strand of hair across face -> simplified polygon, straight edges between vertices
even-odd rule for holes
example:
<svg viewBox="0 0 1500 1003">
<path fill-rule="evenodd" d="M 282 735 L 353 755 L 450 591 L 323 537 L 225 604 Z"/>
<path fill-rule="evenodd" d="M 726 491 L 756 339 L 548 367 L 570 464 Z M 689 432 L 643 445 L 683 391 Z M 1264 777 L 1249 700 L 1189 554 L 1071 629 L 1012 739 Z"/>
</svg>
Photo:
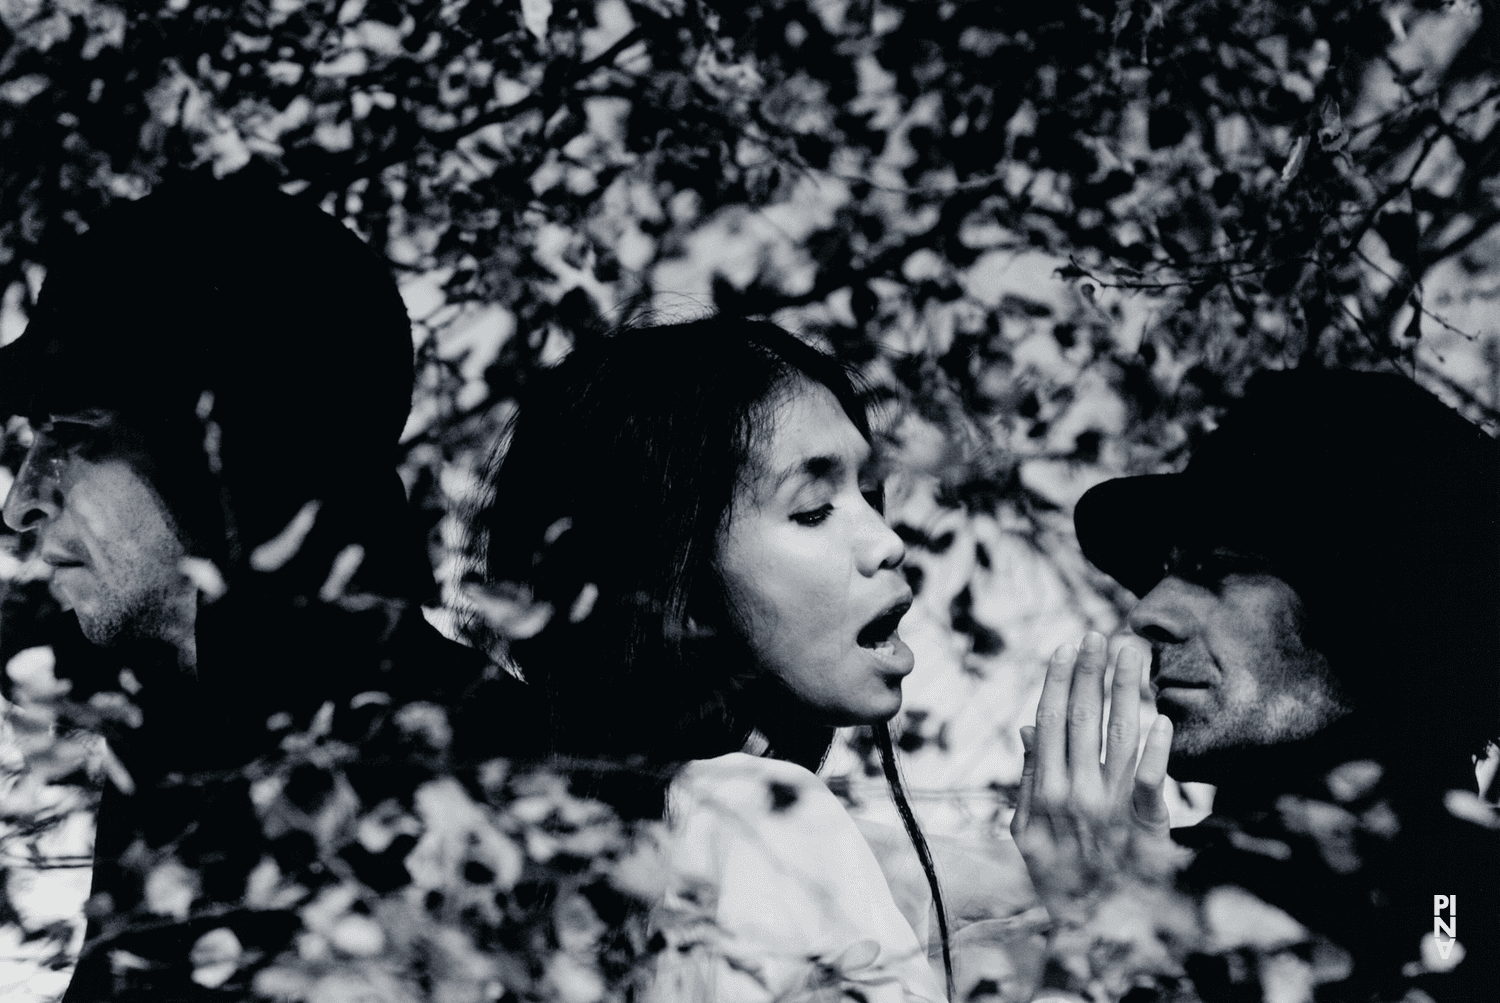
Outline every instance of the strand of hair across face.
<svg viewBox="0 0 1500 1003">
<path fill-rule="evenodd" d="M 902 822 L 917 854 L 932 894 L 938 923 L 945 973 L 947 998 L 956 1002 L 956 988 L 950 946 L 948 921 L 934 862 L 929 847 L 906 797 L 888 724 L 882 721 L 872 727 L 880 753 L 883 771 Z"/>
</svg>

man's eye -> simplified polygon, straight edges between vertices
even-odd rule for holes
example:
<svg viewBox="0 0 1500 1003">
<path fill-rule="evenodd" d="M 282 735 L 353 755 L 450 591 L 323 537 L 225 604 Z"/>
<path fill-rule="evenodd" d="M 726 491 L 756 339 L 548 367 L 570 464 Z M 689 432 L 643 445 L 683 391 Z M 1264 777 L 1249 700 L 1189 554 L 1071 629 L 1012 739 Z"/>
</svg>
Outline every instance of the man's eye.
<svg viewBox="0 0 1500 1003">
<path fill-rule="evenodd" d="M 1167 572 L 1192 582 L 1210 587 L 1218 586 L 1231 575 L 1264 573 L 1267 569 L 1267 562 L 1258 556 L 1227 552 L 1185 556 L 1176 556 L 1167 563 Z"/>
<path fill-rule="evenodd" d="M 54 421 L 41 426 L 41 432 L 57 446 L 66 448 L 95 441 L 101 431 L 97 427 L 80 422 Z"/>
<path fill-rule="evenodd" d="M 800 525 L 810 527 L 820 525 L 832 514 L 833 506 L 828 502 L 816 508 L 808 511 L 795 513 L 791 516 L 792 520 Z"/>
<path fill-rule="evenodd" d="M 1211 584 L 1222 575 L 1219 562 L 1210 557 L 1194 556 L 1174 559 L 1168 563 L 1167 572 L 1191 582 L 1202 584 Z"/>
</svg>

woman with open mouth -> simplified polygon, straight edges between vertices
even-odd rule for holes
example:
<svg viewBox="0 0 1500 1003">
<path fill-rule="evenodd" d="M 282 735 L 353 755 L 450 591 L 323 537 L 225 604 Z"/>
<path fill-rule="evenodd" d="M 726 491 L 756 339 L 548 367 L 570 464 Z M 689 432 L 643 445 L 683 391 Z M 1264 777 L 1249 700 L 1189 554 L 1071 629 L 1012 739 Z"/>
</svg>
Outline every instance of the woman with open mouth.
<svg viewBox="0 0 1500 1003">
<path fill-rule="evenodd" d="M 518 416 L 475 527 L 489 594 L 552 610 L 545 626 L 524 640 L 475 624 L 474 638 L 513 661 L 550 707 L 550 753 L 568 764 L 580 791 L 609 802 L 626 817 L 667 819 L 671 884 L 655 915 L 668 946 L 657 955 L 651 998 L 714 1001 L 795 998 L 824 989 L 853 992 L 872 1002 L 947 999 L 922 940 L 897 907 L 876 859 L 838 800 L 814 774 L 840 725 L 874 725 L 896 801 L 935 898 L 949 984 L 946 922 L 929 853 L 901 791 L 886 723 L 898 710 L 914 658 L 897 629 L 913 598 L 902 572 L 904 545 L 884 521 L 865 408 L 843 366 L 769 323 L 719 317 L 686 324 L 629 330 L 585 342 L 522 393 Z"/>
</svg>

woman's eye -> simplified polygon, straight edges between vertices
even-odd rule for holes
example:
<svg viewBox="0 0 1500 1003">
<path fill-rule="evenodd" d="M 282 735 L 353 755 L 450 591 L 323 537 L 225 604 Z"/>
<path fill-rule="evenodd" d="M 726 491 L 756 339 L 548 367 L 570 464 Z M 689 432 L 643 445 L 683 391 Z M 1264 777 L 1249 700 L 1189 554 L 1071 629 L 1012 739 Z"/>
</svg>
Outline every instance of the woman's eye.
<svg viewBox="0 0 1500 1003">
<path fill-rule="evenodd" d="M 792 521 L 804 526 L 816 526 L 824 522 L 834 510 L 832 504 L 826 503 L 814 509 L 803 512 L 794 513 L 791 517 Z"/>
<path fill-rule="evenodd" d="M 878 513 L 884 514 L 885 493 L 883 482 L 872 485 L 861 485 L 860 490 L 866 502 Z"/>
</svg>

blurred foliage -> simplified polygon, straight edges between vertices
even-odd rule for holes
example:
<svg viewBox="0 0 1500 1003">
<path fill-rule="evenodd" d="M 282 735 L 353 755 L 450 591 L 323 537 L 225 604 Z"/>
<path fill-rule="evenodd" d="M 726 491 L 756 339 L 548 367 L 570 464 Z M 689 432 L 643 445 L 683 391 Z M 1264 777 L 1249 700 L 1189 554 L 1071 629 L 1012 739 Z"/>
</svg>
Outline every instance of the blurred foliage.
<svg viewBox="0 0 1500 1003">
<path fill-rule="evenodd" d="M 1370 759 L 1341 763 L 1323 776 L 1317 796 L 1281 795 L 1272 812 L 1238 819 L 1218 814 L 1178 836 L 1192 851 L 1177 844 L 1128 846 L 1105 872 L 1084 883 L 1078 916 L 1061 918 L 1049 946 L 1045 982 L 1067 1000 L 1210 1001 L 1468 1001 L 1486 996 L 1494 977 L 1478 953 L 1464 967 L 1469 948 L 1486 941 L 1475 929 L 1487 922 L 1483 906 L 1474 908 L 1467 931 L 1429 927 L 1430 887 L 1447 879 L 1434 875 L 1423 855 L 1396 841 L 1403 827 L 1440 832 L 1434 841 L 1460 861 L 1492 856 L 1500 842 L 1500 811 L 1470 791 L 1450 792 L 1447 816 L 1423 818 Z M 1100 864 L 1079 855 L 1062 873 L 1084 874 Z"/>
<path fill-rule="evenodd" d="M 263 754 L 235 769 L 170 774 L 157 790 L 141 787 L 100 736 L 142 728 L 141 687 L 127 668 L 115 688 L 78 700 L 71 681 L 57 678 L 51 648 L 28 648 L 10 660 L 4 788 L 0 808 L 9 865 L 78 866 L 39 847 L 48 835 L 97 803 L 96 790 L 106 782 L 168 814 L 184 792 L 206 810 L 163 841 L 141 831 L 114 865 L 124 880 L 90 898 L 85 910 L 96 925 L 84 944 L 67 918 L 37 925 L 12 907 L 6 918 L 21 928 L 26 955 L 38 965 L 66 969 L 81 949 L 85 960 L 106 964 L 108 998 L 123 1000 L 203 999 L 444 1001 L 541 1000 L 582 1003 L 621 998 L 641 974 L 639 959 L 648 955 L 647 908 L 667 881 L 650 832 L 637 839 L 606 806 L 572 796 L 565 775 L 495 759 L 465 767 L 452 760 L 449 709 L 423 700 L 393 706 L 390 695 L 369 691 L 349 702 L 327 700 L 308 721 L 279 713 L 267 721 Z M 219 819 L 252 823 L 226 834 Z"/>
<path fill-rule="evenodd" d="M 463 511 L 515 388 L 576 340 L 646 312 L 691 317 L 715 308 L 769 315 L 861 366 L 893 410 L 887 434 L 911 483 L 894 497 L 916 587 L 938 591 L 965 673 L 979 678 L 1017 646 L 987 599 L 1003 539 L 1023 541 L 1075 586 L 1126 599 L 1072 553 L 1067 511 L 1075 495 L 1099 476 L 1178 465 L 1219 406 L 1261 365 L 1398 366 L 1486 424 L 1495 420 L 1500 386 L 1454 375 L 1438 345 L 1471 343 L 1480 334 L 1451 319 L 1494 298 L 1500 172 L 1495 8 L 1467 1 L 1091 0 L 1069 5 L 947 0 L 806 0 L 718 3 L 695 0 L 392 0 L 112 3 L 95 0 L 0 0 L 0 332 L 15 336 L 42 280 L 50 246 L 115 199 L 136 197 L 177 172 L 261 170 L 347 221 L 406 278 L 422 367 L 403 473 L 434 528 L 434 558 L 451 578 Z M 407 949 L 400 905 L 335 896 L 318 928 L 334 953 L 255 963 L 302 986 L 341 950 L 373 972 Z M 301 756 L 335 779 L 341 760 L 313 735 L 260 768 L 268 785 Z M 463 808 L 512 845 L 519 835 L 513 790 Z M 345 951 L 334 934 L 346 913 L 381 926 L 391 950 Z M 945 748 L 962 739 L 931 713 L 910 722 L 904 749 Z M 202 950 L 219 968 L 240 957 L 223 936 Z M 272 887 L 316 888 L 278 870 Z M 459 797 L 434 772 L 432 796 Z M 351 815 L 336 838 L 365 831 Z"/>
</svg>

